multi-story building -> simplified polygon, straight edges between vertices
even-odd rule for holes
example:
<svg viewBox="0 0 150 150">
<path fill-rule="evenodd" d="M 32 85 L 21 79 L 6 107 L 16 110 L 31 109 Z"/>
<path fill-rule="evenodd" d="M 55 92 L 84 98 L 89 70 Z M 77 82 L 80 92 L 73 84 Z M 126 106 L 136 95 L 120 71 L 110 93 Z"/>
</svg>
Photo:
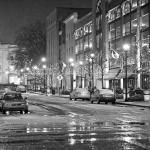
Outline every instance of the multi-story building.
<svg viewBox="0 0 150 150">
<path fill-rule="evenodd" d="M 18 77 L 17 72 L 15 69 L 15 52 L 17 48 L 17 46 L 16 45 L 6 44 L 2 44 L 1 42 L 0 47 L 0 84 L 8 84 L 10 83 L 19 84 L 19 82 L 20 82 Z"/>
<path fill-rule="evenodd" d="M 76 86 L 79 87 L 85 87 L 89 86 L 89 76 L 88 63 L 87 59 L 88 59 L 93 50 L 92 31 L 92 12 L 90 12 L 76 22 L 75 27 L 74 35 L 75 41 L 75 53 L 76 59 L 75 57 L 76 64 L 74 68 L 75 68 L 76 72 Z"/>
<path fill-rule="evenodd" d="M 124 88 L 126 80 L 125 73 L 125 67 L 127 67 L 128 87 L 132 87 L 150 88 L 149 85 L 150 80 L 149 73 L 149 44 L 150 26 L 149 28 L 150 16 L 149 14 L 150 10 L 150 2 L 147 0 L 115 0 L 107 1 L 94 0 L 93 6 L 94 32 L 94 38 L 95 40 L 94 47 L 99 47 L 101 39 L 105 45 L 99 48 L 105 51 L 109 66 L 108 73 L 104 76 L 104 80 L 109 81 L 108 87 L 112 88 L 115 87 L 119 87 Z M 126 58 L 126 53 L 123 48 L 123 44 L 127 44 L 131 47 L 127 53 L 127 57 Z M 127 66 L 125 66 L 125 60 L 127 59 Z M 96 34 L 100 31 L 100 37 Z M 117 54 L 117 57 L 114 57 L 114 53 Z M 101 8 L 106 8 L 104 9 Z"/>
<path fill-rule="evenodd" d="M 65 52 L 66 54 L 65 39 L 66 35 L 65 29 L 65 25 L 64 20 L 74 12 L 78 12 L 78 16 L 82 16 L 89 12 L 91 10 L 88 8 L 61 8 L 57 7 L 51 12 L 47 18 L 47 53 L 47 64 L 50 69 L 51 79 L 50 78 L 51 84 L 50 82 L 51 86 L 56 87 L 60 87 L 62 86 L 62 82 L 59 81 L 57 77 L 61 74 L 60 65 L 63 60 L 66 57 Z M 49 86 L 49 83 L 48 84 Z"/>
</svg>

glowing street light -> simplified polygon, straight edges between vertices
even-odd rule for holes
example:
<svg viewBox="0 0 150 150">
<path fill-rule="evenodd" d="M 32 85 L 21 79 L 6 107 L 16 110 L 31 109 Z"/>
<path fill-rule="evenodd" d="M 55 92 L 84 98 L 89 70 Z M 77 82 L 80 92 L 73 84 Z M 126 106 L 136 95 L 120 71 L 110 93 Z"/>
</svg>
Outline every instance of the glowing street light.
<svg viewBox="0 0 150 150">
<path fill-rule="evenodd" d="M 41 60 L 42 62 L 46 62 L 46 58 L 44 57 L 42 57 Z"/>
<path fill-rule="evenodd" d="M 125 52 L 125 80 L 126 78 L 125 87 L 125 101 L 127 101 L 127 93 L 128 85 L 127 72 L 127 53 L 130 49 L 130 45 L 129 44 L 125 44 L 123 45 L 123 49 Z"/>
</svg>

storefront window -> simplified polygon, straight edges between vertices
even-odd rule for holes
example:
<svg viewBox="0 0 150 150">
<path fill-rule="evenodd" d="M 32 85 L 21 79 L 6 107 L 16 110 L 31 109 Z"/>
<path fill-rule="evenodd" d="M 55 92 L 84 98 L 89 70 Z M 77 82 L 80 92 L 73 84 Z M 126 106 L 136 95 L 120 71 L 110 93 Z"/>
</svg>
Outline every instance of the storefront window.
<svg viewBox="0 0 150 150">
<path fill-rule="evenodd" d="M 147 14 L 143 16 L 142 15 L 141 24 L 142 29 L 148 28 L 149 26 L 149 14 Z"/>
</svg>

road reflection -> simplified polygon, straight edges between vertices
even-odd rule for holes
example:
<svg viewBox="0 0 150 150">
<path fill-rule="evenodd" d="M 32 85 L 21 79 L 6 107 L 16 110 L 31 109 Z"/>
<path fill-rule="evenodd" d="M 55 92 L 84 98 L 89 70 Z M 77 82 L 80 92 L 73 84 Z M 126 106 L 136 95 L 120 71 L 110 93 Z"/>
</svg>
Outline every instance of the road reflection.
<svg viewBox="0 0 150 150">
<path fill-rule="evenodd" d="M 114 121 L 106 121 L 102 122 L 98 121 L 91 122 L 89 118 L 90 116 L 81 116 L 74 113 L 71 113 L 66 123 L 54 123 L 48 124 L 42 123 L 44 124 L 39 126 L 36 124 L 28 124 L 25 126 L 19 125 L 7 126 L 2 130 L 2 134 L 0 138 L 0 144 L 1 150 L 9 150 L 20 149 L 24 150 L 29 149 L 43 150 L 52 149 L 59 149 L 63 150 L 68 149 L 77 150 L 75 149 L 84 150 L 99 150 L 103 147 L 104 150 L 142 150 L 146 149 L 146 150 L 150 149 L 150 141 L 149 124 L 145 122 L 137 122 L 125 121 L 121 120 L 113 122 Z"/>
</svg>

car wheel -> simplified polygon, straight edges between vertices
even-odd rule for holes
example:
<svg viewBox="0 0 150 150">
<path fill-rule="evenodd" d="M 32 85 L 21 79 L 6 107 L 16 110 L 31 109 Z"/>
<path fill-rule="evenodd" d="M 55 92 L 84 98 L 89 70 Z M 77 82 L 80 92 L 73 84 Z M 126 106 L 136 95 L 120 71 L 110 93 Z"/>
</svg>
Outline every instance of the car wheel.
<svg viewBox="0 0 150 150">
<path fill-rule="evenodd" d="M 74 101 L 78 100 L 76 99 L 78 98 L 74 98 Z"/>
<path fill-rule="evenodd" d="M 72 100 L 71 96 L 70 99 L 71 100 Z"/>
<path fill-rule="evenodd" d="M 6 114 L 6 111 L 4 110 L 1 111 L 3 112 L 1 113 Z"/>
<path fill-rule="evenodd" d="M 28 110 L 25 110 L 25 114 L 28 114 Z"/>
<path fill-rule="evenodd" d="M 93 104 L 93 101 L 91 101 L 91 104 Z"/>
<path fill-rule="evenodd" d="M 112 104 L 115 104 L 115 101 L 113 101 Z"/>
<path fill-rule="evenodd" d="M 23 109 L 21 112 L 20 110 L 20 114 L 24 114 L 24 113 Z"/>
<path fill-rule="evenodd" d="M 105 102 L 105 104 L 108 104 L 108 102 Z"/>
</svg>

